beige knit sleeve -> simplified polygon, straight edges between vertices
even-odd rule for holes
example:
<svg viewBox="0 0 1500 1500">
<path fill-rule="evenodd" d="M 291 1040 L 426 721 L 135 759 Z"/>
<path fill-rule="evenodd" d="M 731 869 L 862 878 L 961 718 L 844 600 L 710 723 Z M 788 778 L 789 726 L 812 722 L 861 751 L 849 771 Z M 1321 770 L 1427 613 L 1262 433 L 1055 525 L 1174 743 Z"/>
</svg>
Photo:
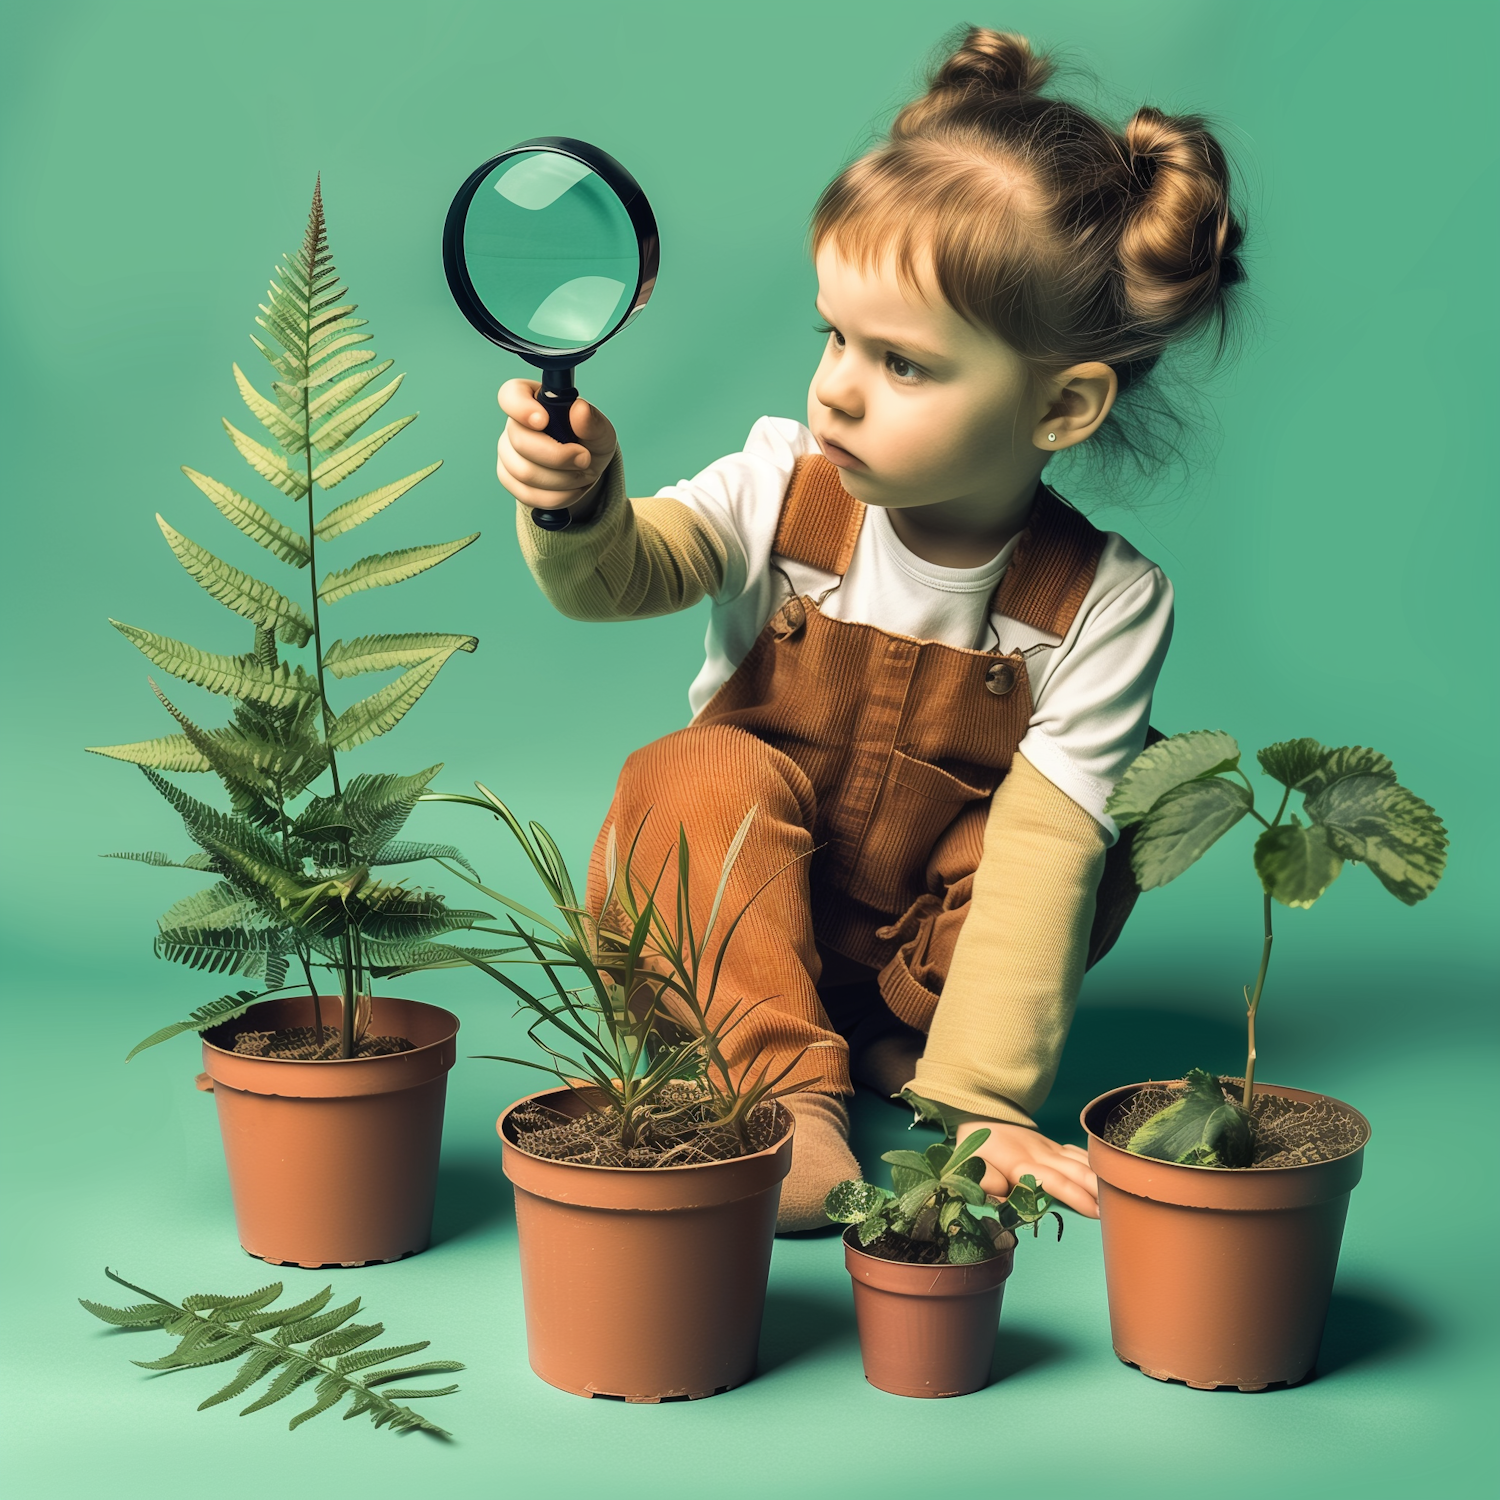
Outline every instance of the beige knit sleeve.
<svg viewBox="0 0 1500 1500">
<path fill-rule="evenodd" d="M 550 532 L 535 525 L 526 506 L 517 504 L 517 530 L 523 556 L 546 597 L 561 613 L 577 620 L 612 621 L 645 618 L 685 609 L 722 589 L 727 565 L 726 547 L 716 531 L 693 510 L 673 498 L 627 499 L 622 461 L 618 453 L 601 480 L 603 491 L 594 514 L 586 524 Z"/>
<path fill-rule="evenodd" d="M 972 1117 L 1029 1125 L 1052 1086 L 1081 983 L 1106 845 L 1101 825 L 1018 754 L 993 801 L 970 903 L 911 1090 Z"/>
</svg>

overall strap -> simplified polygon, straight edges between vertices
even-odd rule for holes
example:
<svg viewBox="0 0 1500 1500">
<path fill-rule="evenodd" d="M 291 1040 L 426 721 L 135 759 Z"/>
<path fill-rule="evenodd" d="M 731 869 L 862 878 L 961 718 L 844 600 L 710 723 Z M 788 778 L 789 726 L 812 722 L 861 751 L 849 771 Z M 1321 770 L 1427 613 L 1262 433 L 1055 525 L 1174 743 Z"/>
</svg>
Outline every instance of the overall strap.
<svg viewBox="0 0 1500 1500">
<path fill-rule="evenodd" d="M 1106 536 L 1045 484 L 1039 490 L 1032 515 L 998 589 L 994 607 L 998 613 L 1059 637 L 1065 636 L 1091 586 Z"/>
<path fill-rule="evenodd" d="M 819 453 L 798 457 L 782 506 L 772 549 L 773 554 L 843 577 L 850 565 L 865 513 L 865 506 L 849 495 L 840 481 L 837 468 Z"/>
</svg>

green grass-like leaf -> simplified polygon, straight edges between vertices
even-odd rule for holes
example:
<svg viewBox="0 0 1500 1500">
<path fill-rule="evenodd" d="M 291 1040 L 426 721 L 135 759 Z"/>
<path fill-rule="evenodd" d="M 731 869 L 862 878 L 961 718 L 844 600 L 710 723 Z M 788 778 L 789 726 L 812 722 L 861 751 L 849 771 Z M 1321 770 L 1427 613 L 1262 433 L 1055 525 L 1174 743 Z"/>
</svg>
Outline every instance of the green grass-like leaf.
<svg viewBox="0 0 1500 1500">
<path fill-rule="evenodd" d="M 349 1350 L 379 1335 L 383 1324 L 361 1325 L 331 1332 L 360 1308 L 359 1299 L 331 1314 L 317 1314 L 331 1296 L 331 1287 L 315 1301 L 287 1311 L 295 1315 L 310 1309 L 310 1315 L 290 1322 L 268 1307 L 284 1293 L 280 1282 L 237 1297 L 193 1296 L 177 1304 L 128 1282 L 106 1267 L 107 1277 L 150 1300 L 121 1309 L 80 1298 L 84 1310 L 115 1327 L 133 1330 L 164 1329 L 179 1341 L 174 1349 L 157 1360 L 134 1362 L 152 1370 L 189 1369 L 242 1357 L 245 1362 L 235 1377 L 199 1404 L 200 1411 L 245 1394 L 273 1371 L 279 1372 L 264 1393 L 241 1411 L 244 1416 L 277 1403 L 311 1380 L 318 1380 L 315 1403 L 289 1420 L 290 1431 L 350 1397 L 348 1415 L 369 1415 L 375 1427 L 425 1431 L 446 1439 L 450 1434 L 400 1402 L 452 1393 L 458 1386 L 381 1390 L 393 1380 L 463 1370 L 459 1362 L 439 1360 L 381 1371 L 372 1367 L 428 1348 L 427 1340 L 349 1355 Z M 263 1337 L 271 1328 L 280 1328 L 272 1338 Z"/>
</svg>

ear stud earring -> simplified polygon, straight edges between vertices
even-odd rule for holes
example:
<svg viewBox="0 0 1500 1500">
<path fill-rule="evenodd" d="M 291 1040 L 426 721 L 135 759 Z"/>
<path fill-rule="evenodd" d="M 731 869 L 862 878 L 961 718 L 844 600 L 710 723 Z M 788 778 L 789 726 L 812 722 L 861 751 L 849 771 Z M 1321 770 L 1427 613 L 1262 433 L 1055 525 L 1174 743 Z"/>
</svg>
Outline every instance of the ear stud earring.
<svg viewBox="0 0 1500 1500">
<path fill-rule="evenodd" d="M 1048 441 L 1056 441 L 1056 433 L 1048 433 Z"/>
</svg>

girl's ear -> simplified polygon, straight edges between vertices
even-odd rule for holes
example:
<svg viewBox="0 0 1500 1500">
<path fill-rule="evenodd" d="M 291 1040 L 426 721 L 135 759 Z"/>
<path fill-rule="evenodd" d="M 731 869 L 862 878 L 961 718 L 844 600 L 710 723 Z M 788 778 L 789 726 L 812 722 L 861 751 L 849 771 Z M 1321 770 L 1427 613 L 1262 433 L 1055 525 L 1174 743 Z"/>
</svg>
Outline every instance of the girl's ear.
<svg viewBox="0 0 1500 1500">
<path fill-rule="evenodd" d="M 1107 418 L 1118 394 L 1118 378 L 1110 366 L 1096 362 L 1076 365 L 1063 371 L 1049 382 L 1046 394 L 1046 408 L 1033 433 L 1033 446 L 1046 452 L 1055 452 L 1082 442 L 1092 435 Z"/>
</svg>

